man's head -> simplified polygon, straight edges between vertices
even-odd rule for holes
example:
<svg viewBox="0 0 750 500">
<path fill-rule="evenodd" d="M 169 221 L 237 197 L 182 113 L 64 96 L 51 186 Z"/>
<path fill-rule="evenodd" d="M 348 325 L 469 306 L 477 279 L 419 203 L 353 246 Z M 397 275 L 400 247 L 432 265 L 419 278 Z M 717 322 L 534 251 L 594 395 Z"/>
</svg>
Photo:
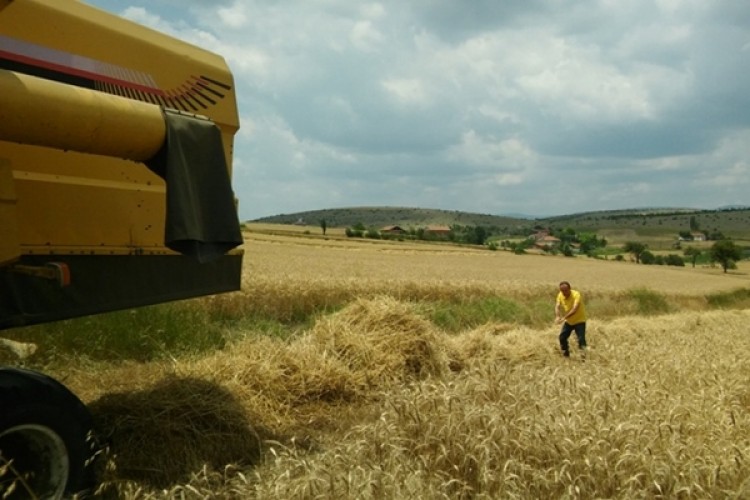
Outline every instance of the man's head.
<svg viewBox="0 0 750 500">
<path fill-rule="evenodd" d="M 565 281 L 561 281 L 559 285 L 559 288 L 562 294 L 566 297 L 570 296 L 571 291 L 571 287 L 569 282 Z"/>
</svg>

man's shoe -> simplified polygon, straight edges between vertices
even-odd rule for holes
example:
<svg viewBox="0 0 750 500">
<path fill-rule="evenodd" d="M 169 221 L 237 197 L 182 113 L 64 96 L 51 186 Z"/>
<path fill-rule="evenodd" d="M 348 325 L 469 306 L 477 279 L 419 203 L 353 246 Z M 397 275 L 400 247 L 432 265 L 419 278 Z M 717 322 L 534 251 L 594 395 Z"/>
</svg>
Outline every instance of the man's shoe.
<svg viewBox="0 0 750 500">
<path fill-rule="evenodd" d="M 567 350 L 563 350 L 562 353 L 563 356 L 566 357 L 570 357 L 570 352 Z"/>
</svg>

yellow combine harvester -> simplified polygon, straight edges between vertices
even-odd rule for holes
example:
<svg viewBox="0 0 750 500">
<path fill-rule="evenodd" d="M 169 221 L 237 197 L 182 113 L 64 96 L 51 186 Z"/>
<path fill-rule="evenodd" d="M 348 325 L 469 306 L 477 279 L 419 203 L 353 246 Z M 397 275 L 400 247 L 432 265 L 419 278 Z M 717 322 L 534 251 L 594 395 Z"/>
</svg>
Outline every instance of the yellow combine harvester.
<svg viewBox="0 0 750 500">
<path fill-rule="evenodd" d="M 0 0 L 0 330 L 4 329 L 238 289 L 242 265 L 241 234 L 230 180 L 233 138 L 239 124 L 232 74 L 221 57 L 73 0 Z M 91 453 L 89 414 L 79 400 L 59 383 L 41 374 L 7 367 L 0 370 L 0 495 L 55 498 L 91 487 L 93 479 L 87 463 Z"/>
</svg>

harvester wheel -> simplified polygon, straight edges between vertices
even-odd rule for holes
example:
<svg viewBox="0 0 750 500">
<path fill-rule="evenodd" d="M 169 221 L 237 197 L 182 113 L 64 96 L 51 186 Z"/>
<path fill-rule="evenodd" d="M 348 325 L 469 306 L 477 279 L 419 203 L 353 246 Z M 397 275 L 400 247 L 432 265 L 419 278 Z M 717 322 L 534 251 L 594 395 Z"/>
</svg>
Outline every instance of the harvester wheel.
<svg viewBox="0 0 750 500">
<path fill-rule="evenodd" d="M 48 376 L 28 370 L 13 368 L 0 368 L 0 498 L 48 498 L 57 499 L 70 494 L 87 490 L 94 487 L 92 419 L 84 404 L 71 392 L 61 384 Z"/>
</svg>

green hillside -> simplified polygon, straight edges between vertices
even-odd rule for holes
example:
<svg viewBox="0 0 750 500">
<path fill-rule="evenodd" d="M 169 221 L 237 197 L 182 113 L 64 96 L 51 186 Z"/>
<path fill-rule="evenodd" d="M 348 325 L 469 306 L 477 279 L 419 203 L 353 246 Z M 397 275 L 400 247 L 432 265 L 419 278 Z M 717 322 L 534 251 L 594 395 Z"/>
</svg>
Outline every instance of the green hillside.
<svg viewBox="0 0 750 500">
<path fill-rule="evenodd" d="M 379 228 L 391 225 L 398 225 L 405 228 L 440 225 L 485 226 L 495 234 L 514 233 L 530 231 L 535 227 L 565 228 L 570 227 L 580 231 L 619 231 L 631 233 L 637 236 L 671 235 L 697 228 L 701 232 L 720 233 L 727 237 L 740 240 L 750 240 L 750 208 L 745 207 L 713 210 L 704 210 L 685 208 L 658 208 L 587 212 L 553 217 L 532 219 L 436 209 L 397 207 L 351 207 L 318 210 L 271 216 L 249 221 L 282 224 L 304 223 L 310 225 L 317 225 L 324 219 L 328 227 L 349 227 L 360 223 L 367 227 Z"/>
<path fill-rule="evenodd" d="M 347 208 L 326 209 L 277 215 L 254 220 L 249 222 L 257 222 L 283 224 L 289 224 L 302 223 L 316 226 L 321 220 L 325 220 L 328 227 L 349 227 L 360 223 L 367 227 L 379 228 L 384 226 L 397 225 L 405 227 L 421 227 L 429 225 L 449 225 L 480 226 L 502 228 L 511 228 L 525 226 L 533 226 L 534 222 L 528 219 L 465 212 L 434 209 L 399 207 L 353 207 Z"/>
</svg>

